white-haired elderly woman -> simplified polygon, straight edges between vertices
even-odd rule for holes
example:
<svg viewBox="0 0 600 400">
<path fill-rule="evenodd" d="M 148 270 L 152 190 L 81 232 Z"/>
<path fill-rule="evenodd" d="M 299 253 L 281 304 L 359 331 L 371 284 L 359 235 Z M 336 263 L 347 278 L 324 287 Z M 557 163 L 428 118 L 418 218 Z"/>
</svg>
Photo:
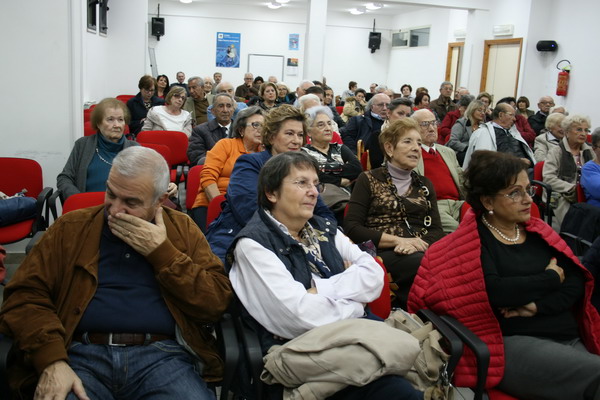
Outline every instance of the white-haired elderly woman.
<svg viewBox="0 0 600 400">
<path fill-rule="evenodd" d="M 559 194 L 555 211 L 556 218 L 553 223 L 555 229 L 559 230 L 563 219 L 567 212 L 571 202 L 576 202 L 576 186 L 580 178 L 581 167 L 588 161 L 595 159 L 595 155 L 591 147 L 586 142 L 590 129 L 591 123 L 589 117 L 580 115 L 572 115 L 565 117 L 561 125 L 565 135 L 557 145 L 548 152 L 543 169 L 543 180 L 549 184 L 555 192 Z"/>
<path fill-rule="evenodd" d="M 480 100 L 473 100 L 467 107 L 464 117 L 459 118 L 452 127 L 450 138 L 446 146 L 452 148 L 456 153 L 458 162 L 462 165 L 469 143 L 472 132 L 476 131 L 481 125 L 485 123 L 487 105 Z"/>
<path fill-rule="evenodd" d="M 545 123 L 545 130 L 543 130 L 541 134 L 536 137 L 534 147 L 534 154 L 536 162 L 545 161 L 548 153 L 552 148 L 557 146 L 564 137 L 564 133 L 561 125 L 566 116 L 561 113 L 553 113 L 548 116 Z"/>
<path fill-rule="evenodd" d="M 308 131 L 311 142 L 301 149 L 317 161 L 319 165 L 319 180 L 327 186 L 322 195 L 323 199 L 327 205 L 333 208 L 334 212 L 338 210 L 333 206 L 337 205 L 342 211 L 350 197 L 350 192 L 345 190 L 346 198 L 344 202 L 337 201 L 344 192 L 337 188 L 347 188 L 358 176 L 362 171 L 361 165 L 354 153 L 346 146 L 342 144 L 331 143 L 333 135 L 333 114 L 328 106 L 317 106 L 310 108 L 306 111 Z M 330 199 L 327 192 L 338 194 Z"/>
</svg>

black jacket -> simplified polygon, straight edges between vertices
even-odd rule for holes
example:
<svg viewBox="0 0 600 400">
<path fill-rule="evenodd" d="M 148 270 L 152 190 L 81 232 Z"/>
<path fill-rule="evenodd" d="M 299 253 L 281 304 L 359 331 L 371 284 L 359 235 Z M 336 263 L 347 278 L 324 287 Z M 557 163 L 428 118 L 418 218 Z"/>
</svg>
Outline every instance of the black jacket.
<svg viewBox="0 0 600 400">
<path fill-rule="evenodd" d="M 131 120 L 129 125 L 130 133 L 135 134 L 139 133 L 143 125 L 142 120 L 146 118 L 148 110 L 146 108 L 142 99 L 141 92 L 134 97 L 128 100 L 127 106 L 131 115 Z M 151 97 L 151 105 L 152 107 L 165 104 L 164 100 L 156 96 Z"/>
</svg>

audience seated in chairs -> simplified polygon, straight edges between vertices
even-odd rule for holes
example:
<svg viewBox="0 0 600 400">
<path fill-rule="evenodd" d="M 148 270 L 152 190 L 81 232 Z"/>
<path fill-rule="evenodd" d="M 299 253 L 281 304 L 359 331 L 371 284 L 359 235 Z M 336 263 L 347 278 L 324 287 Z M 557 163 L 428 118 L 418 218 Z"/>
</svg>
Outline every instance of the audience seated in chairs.
<svg viewBox="0 0 600 400">
<path fill-rule="evenodd" d="M 325 190 L 321 195 L 326 205 L 340 217 L 350 197 L 350 186 L 362 171 L 361 164 L 351 150 L 346 146 L 342 144 L 331 143 L 333 134 L 332 121 L 332 114 L 328 106 L 318 106 L 309 109 L 306 113 L 308 129 L 311 143 L 301 148 L 319 163 L 319 181 L 325 185 Z"/>
<path fill-rule="evenodd" d="M 386 166 L 364 172 L 358 178 L 352 193 L 347 214 L 344 219 L 344 231 L 356 243 L 372 241 L 397 287 L 395 291 L 399 306 L 405 308 L 409 290 L 424 253 L 429 246 L 443 236 L 442 227 L 438 211 L 435 190 L 430 180 L 414 171 L 421 157 L 421 138 L 418 125 L 413 119 L 405 118 L 392 123 L 379 136 L 380 142 L 385 151 Z"/>
<path fill-rule="evenodd" d="M 266 150 L 261 152 L 240 156 L 234 166 L 226 194 L 227 199 L 219 216 L 210 226 L 207 233 L 207 238 L 214 253 L 224 260 L 226 252 L 237 233 L 244 227 L 257 209 L 257 196 L 256 187 L 259 172 L 266 161 L 274 155 L 290 151 L 299 151 L 306 141 L 306 121 L 305 116 L 301 111 L 290 105 L 282 105 L 268 112 L 263 128 L 263 144 Z M 319 197 L 314 213 L 334 222 L 334 215 Z"/>
<path fill-rule="evenodd" d="M 123 133 L 125 126 L 129 121 L 130 115 L 127 107 L 119 100 L 112 98 L 105 98 L 92 110 L 91 121 L 93 128 L 97 133 L 91 136 L 82 137 L 76 141 L 74 146 L 62 172 L 57 176 L 57 187 L 60 191 L 61 200 L 63 201 L 73 194 L 83 192 L 105 191 L 108 176 L 113 160 L 119 152 L 126 148 L 139 145 L 137 143 L 126 139 Z M 169 186 L 169 197 L 175 197 L 177 193 L 177 186 L 173 184 Z"/>
<path fill-rule="evenodd" d="M 252 106 L 241 111 L 232 125 L 233 138 L 220 139 L 208 153 L 201 173 L 200 184 L 196 198 L 191 210 L 191 216 L 204 233 L 207 225 L 206 217 L 208 205 L 212 199 L 226 192 L 234 165 L 239 155 L 253 153 L 262 149 L 262 129 L 264 122 L 264 113 L 258 106 Z"/>
<path fill-rule="evenodd" d="M 134 136 L 141 131 L 141 130 L 149 109 L 156 106 L 164 105 L 164 100 L 156 95 L 156 80 L 151 76 L 145 75 L 140 78 L 138 85 L 140 92 L 134 97 L 127 101 L 127 107 L 129 110 L 130 119 L 129 126 L 130 133 Z"/>
<path fill-rule="evenodd" d="M 523 160 L 501 152 L 479 151 L 474 153 L 465 177 L 467 200 L 473 207 L 455 232 L 430 246 L 424 257 L 410 293 L 408 305 L 411 312 L 426 308 L 438 314 L 456 318 L 486 343 L 491 354 L 486 388 L 495 387 L 520 399 L 592 399 L 600 396 L 600 318 L 589 300 L 594 285 L 592 275 L 584 268 L 565 243 L 549 226 L 539 219 L 530 217 L 532 191 Z M 456 370 L 456 386 L 473 387 L 476 379 L 475 363 L 472 353 L 465 353 Z"/>
<path fill-rule="evenodd" d="M 555 113 L 549 115 L 545 123 L 545 128 L 540 135 L 535 138 L 534 155 L 537 162 L 545 161 L 550 150 L 558 145 L 564 136 L 564 133 L 561 125 L 566 115 L 559 113 Z"/>
<path fill-rule="evenodd" d="M 192 130 L 192 115 L 187 111 L 182 109 L 186 99 L 185 89 L 179 86 L 173 86 L 165 97 L 165 105 L 155 106 L 149 110 L 141 130 L 146 131 L 161 130 L 180 131 L 184 133 L 189 137 Z"/>
<path fill-rule="evenodd" d="M 583 165 L 581 173 L 581 185 L 585 194 L 585 199 L 589 204 L 600 207 L 600 128 L 596 128 L 591 136 L 591 146 L 595 156 L 594 160 L 589 161 Z M 551 118 L 554 114 L 548 117 Z"/>
<path fill-rule="evenodd" d="M 345 105 L 344 103 L 343 113 L 341 117 L 345 123 L 352 117 L 364 114 L 367 101 L 365 100 L 366 92 L 364 89 L 360 88 L 355 91 L 354 97 L 353 95 L 345 99 Z"/>
<path fill-rule="evenodd" d="M 371 256 L 363 252 L 338 230 L 334 223 L 313 214 L 321 186 L 317 174 L 318 166 L 315 160 L 303 153 L 289 152 L 274 156 L 263 167 L 259 176 L 259 206 L 252 218 L 237 236 L 228 255 L 231 283 L 245 310 L 243 317 L 258 334 L 263 356 L 272 345 L 280 344 L 297 337 L 317 327 L 338 321 L 364 317 L 366 304 L 379 296 L 383 279 L 382 270 Z M 414 389 L 402 376 L 388 375 L 373 381 L 364 386 L 350 386 L 328 398 L 345 400 L 370 398 L 403 399 L 422 399 L 422 393 Z M 266 390 L 268 399 L 282 399 L 282 385 L 269 385 Z M 367 381 L 369 377 L 357 377 L 357 381 Z M 373 320 L 378 317 L 368 314 Z"/>
<path fill-rule="evenodd" d="M 543 169 L 543 180 L 551 186 L 553 191 L 559 194 L 554 212 L 553 225 L 556 231 L 560 230 L 561 223 L 569 208 L 570 204 L 577 201 L 576 186 L 580 179 L 581 167 L 587 162 L 594 159 L 595 155 L 591 147 L 586 142 L 591 123 L 587 116 L 577 115 L 572 115 L 565 118 L 561 124 L 565 135 L 558 145 L 549 151 Z"/>
</svg>

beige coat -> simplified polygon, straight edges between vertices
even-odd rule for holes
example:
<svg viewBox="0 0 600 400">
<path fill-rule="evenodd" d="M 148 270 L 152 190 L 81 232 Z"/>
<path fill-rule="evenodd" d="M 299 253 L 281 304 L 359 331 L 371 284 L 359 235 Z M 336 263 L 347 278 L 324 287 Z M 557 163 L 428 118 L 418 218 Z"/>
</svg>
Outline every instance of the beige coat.
<svg viewBox="0 0 600 400">
<path fill-rule="evenodd" d="M 413 365 L 420 351 L 419 341 L 408 333 L 391 327 L 381 322 L 361 318 L 344 320 L 315 328 L 281 346 L 273 346 L 264 358 L 264 369 L 260 378 L 268 384 L 281 384 L 285 387 L 284 400 L 296 399 L 313 400 L 326 398 L 350 385 L 361 387 L 386 375 L 396 375 L 405 376 Z"/>
</svg>

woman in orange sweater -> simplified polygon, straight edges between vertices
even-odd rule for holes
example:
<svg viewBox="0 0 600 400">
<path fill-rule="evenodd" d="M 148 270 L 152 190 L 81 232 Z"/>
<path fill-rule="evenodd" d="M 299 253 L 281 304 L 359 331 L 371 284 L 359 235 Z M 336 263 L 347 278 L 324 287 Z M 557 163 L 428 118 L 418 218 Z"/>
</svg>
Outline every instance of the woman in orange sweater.
<svg viewBox="0 0 600 400">
<path fill-rule="evenodd" d="M 200 184 L 197 195 L 191 211 L 191 216 L 204 233 L 206 229 L 206 221 L 208 205 L 212 199 L 226 192 L 234 165 L 238 157 L 243 154 L 251 153 L 262 150 L 262 128 L 264 121 L 264 111 L 257 106 L 252 106 L 239 112 L 232 126 L 233 137 L 219 140 L 208 153 L 201 174 Z"/>
</svg>

